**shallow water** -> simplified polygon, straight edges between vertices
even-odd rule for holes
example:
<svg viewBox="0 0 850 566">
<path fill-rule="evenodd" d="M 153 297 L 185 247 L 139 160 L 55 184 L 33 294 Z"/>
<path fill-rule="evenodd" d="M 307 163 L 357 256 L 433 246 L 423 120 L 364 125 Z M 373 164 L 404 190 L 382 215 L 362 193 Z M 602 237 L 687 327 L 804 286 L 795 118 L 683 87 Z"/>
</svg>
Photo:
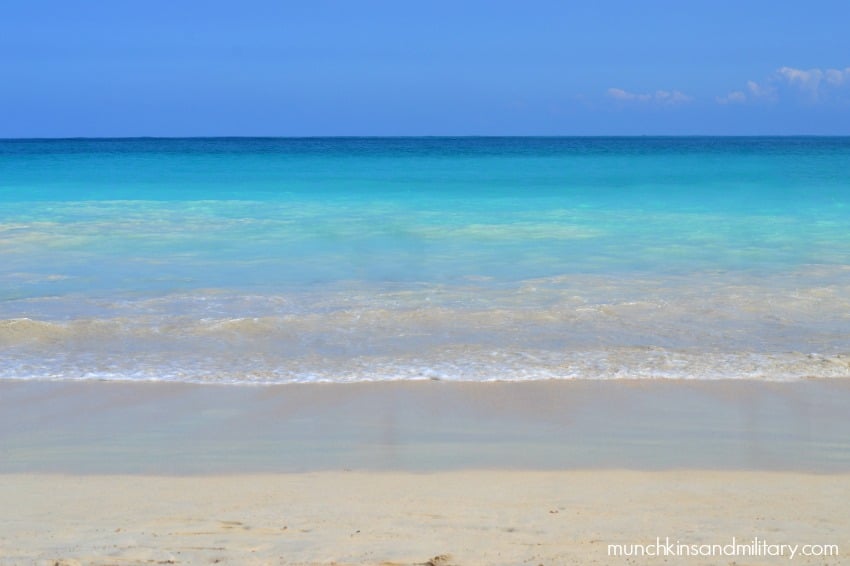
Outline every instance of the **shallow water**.
<svg viewBox="0 0 850 566">
<path fill-rule="evenodd" d="M 352 138 L 342 139 L 0 140 L 0 378 L 123 379 L 235 382 L 347 381 L 401 379 L 517 380 L 559 378 L 748 378 L 785 380 L 850 376 L 850 138 Z"/>
</svg>

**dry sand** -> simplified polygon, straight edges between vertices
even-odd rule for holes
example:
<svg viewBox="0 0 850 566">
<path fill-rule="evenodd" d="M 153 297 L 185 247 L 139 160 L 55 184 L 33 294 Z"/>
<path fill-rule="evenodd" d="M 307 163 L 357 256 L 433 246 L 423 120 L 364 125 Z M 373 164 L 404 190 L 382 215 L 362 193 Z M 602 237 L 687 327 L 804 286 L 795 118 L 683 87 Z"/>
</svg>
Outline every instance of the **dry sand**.
<svg viewBox="0 0 850 566">
<path fill-rule="evenodd" d="M 401 472 L 336 472 L 198 477 L 8 475 L 0 480 L 0 564 L 409 564 L 522 565 L 662 563 L 709 564 L 839 564 L 840 559 L 707 557 L 630 560 L 607 556 L 608 543 L 652 543 L 658 535 L 687 543 L 727 544 L 733 536 L 745 542 L 756 536 L 771 543 L 831 543 L 850 550 L 849 475 L 819 475 L 791 473 L 675 471 L 604 471 L 531 472 L 461 471 L 420 474 Z"/>
</svg>

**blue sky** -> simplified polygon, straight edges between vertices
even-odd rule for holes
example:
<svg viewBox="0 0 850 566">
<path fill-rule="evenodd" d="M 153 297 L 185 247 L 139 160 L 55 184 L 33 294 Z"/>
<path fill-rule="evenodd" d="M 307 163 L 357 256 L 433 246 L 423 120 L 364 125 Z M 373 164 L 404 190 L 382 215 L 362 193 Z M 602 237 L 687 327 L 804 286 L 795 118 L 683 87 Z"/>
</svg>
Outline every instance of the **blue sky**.
<svg viewBox="0 0 850 566">
<path fill-rule="evenodd" d="M 64 1 L 12 0 L 4 3 L 0 20 L 0 137 L 275 135 L 457 135 L 850 134 L 850 1 L 625 1 L 601 0 L 488 2 L 396 1 L 134 1 Z"/>
</svg>

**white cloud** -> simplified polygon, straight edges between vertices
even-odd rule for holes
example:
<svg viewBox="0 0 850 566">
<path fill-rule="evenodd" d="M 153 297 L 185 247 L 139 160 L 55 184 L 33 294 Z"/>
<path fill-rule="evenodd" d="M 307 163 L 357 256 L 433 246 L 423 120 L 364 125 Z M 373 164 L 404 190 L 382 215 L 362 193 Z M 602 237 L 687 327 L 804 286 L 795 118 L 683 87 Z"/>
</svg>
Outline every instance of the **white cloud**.
<svg viewBox="0 0 850 566">
<path fill-rule="evenodd" d="M 780 94 L 791 94 L 795 91 L 802 93 L 812 102 L 819 102 L 831 98 L 836 94 L 836 90 L 846 84 L 850 85 L 850 67 L 843 69 L 823 69 L 819 68 L 801 69 L 783 66 L 761 82 L 750 80 L 746 82 L 746 90 L 735 90 L 724 96 L 714 98 L 718 104 L 753 102 L 760 100 L 777 101 Z"/>
<path fill-rule="evenodd" d="M 677 90 L 669 91 L 659 90 L 654 93 L 632 93 L 619 88 L 609 88 L 607 91 L 607 96 L 616 100 L 627 101 L 643 102 L 647 103 L 651 102 L 666 105 L 676 105 L 692 101 L 691 97 Z"/>
<path fill-rule="evenodd" d="M 770 84 L 760 84 L 751 80 L 747 82 L 747 89 L 752 98 L 764 98 L 773 99 L 776 95 L 776 88 Z"/>
<path fill-rule="evenodd" d="M 692 98 L 677 90 L 669 92 L 667 91 L 660 90 L 655 92 L 655 100 L 668 104 L 673 104 L 671 105 L 679 104 L 691 101 Z"/>
<path fill-rule="evenodd" d="M 651 99 L 651 95 L 633 93 L 617 88 L 610 88 L 606 91 L 608 96 L 615 99 L 625 101 L 631 101 L 635 100 L 642 101 L 648 101 Z"/>
<path fill-rule="evenodd" d="M 826 79 L 827 83 L 831 85 L 838 86 L 846 81 L 850 81 L 850 67 L 848 67 L 843 70 L 831 69 L 827 69 L 824 74 Z"/>
<path fill-rule="evenodd" d="M 720 104 L 741 103 L 746 102 L 747 98 L 746 94 L 741 91 L 733 91 L 722 97 L 717 97 L 716 101 Z"/>
<path fill-rule="evenodd" d="M 789 84 L 798 86 L 802 89 L 816 94 L 820 83 L 823 77 L 823 72 L 818 68 L 806 70 L 797 69 L 789 67 L 783 67 L 777 70 L 777 74 Z"/>
<path fill-rule="evenodd" d="M 782 67 L 776 71 L 777 80 L 791 86 L 795 87 L 808 94 L 813 102 L 830 96 L 831 92 L 840 87 L 846 82 L 850 83 L 850 67 L 843 69 L 825 69 L 815 68 L 803 70 L 790 67 Z"/>
</svg>

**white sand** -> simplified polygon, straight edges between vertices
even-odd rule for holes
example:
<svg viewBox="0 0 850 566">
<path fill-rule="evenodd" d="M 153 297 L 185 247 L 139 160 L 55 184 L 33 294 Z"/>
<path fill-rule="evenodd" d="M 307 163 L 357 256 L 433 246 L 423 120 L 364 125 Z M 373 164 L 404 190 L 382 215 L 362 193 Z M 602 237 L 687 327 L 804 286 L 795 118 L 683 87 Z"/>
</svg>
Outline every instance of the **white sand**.
<svg viewBox="0 0 850 566">
<path fill-rule="evenodd" d="M 625 559 L 607 556 L 608 543 L 649 543 L 666 536 L 687 543 L 727 544 L 733 536 L 748 542 L 755 536 L 775 544 L 831 543 L 850 553 L 850 474 L 822 475 L 786 472 L 610 471 L 455 471 L 420 474 L 405 472 L 328 472 L 264 475 L 200 476 L 0 475 L 0 564 L 247 564 L 507 564 L 839 564 L 842 558 L 753 558 L 730 557 Z"/>
</svg>

